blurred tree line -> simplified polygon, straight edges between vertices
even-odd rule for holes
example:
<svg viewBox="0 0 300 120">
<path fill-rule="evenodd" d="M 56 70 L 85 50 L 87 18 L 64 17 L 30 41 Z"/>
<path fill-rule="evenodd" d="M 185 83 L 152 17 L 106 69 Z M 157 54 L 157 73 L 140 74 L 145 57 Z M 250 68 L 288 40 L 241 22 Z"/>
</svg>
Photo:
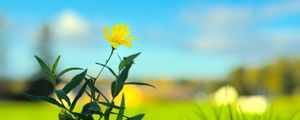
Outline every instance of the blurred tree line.
<svg viewBox="0 0 300 120">
<path fill-rule="evenodd" d="M 7 77 L 6 72 L 7 70 L 10 66 L 6 63 L 7 59 L 8 49 L 8 45 L 9 39 L 5 37 L 9 31 L 7 30 L 9 29 L 7 23 L 1 15 L 0 16 L 0 99 L 8 99 L 23 100 L 27 100 L 24 95 L 19 94 L 22 92 L 24 92 L 36 95 L 48 95 L 52 93 L 54 86 L 49 82 L 46 79 L 40 71 L 32 75 L 32 77 L 25 81 L 13 80 L 9 77 Z M 41 58 L 46 59 L 50 61 L 53 60 L 52 57 L 52 51 L 50 50 L 51 40 L 51 33 L 50 29 L 49 24 L 44 24 L 46 25 L 42 25 L 40 29 L 38 39 L 37 48 L 33 48 L 38 54 Z M 26 86 L 24 87 L 19 87 L 21 86 Z"/>
<path fill-rule="evenodd" d="M 257 94 L 261 94 L 280 95 L 278 94 L 290 95 L 297 92 L 297 91 L 300 86 L 300 59 L 296 59 L 290 60 L 281 58 L 265 66 L 255 68 L 242 66 L 234 70 L 229 76 L 227 82 L 237 88 L 240 94 L 246 95 Z"/>
</svg>

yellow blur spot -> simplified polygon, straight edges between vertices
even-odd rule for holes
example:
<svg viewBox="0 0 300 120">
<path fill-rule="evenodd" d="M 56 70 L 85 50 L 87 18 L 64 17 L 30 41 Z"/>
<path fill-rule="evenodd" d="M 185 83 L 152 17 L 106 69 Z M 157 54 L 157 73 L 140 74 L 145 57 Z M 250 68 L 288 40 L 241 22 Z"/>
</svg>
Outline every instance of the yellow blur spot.
<svg viewBox="0 0 300 120">
<path fill-rule="evenodd" d="M 220 88 L 215 92 L 214 97 L 214 101 L 217 106 L 221 106 L 231 104 L 236 102 L 238 96 L 238 92 L 237 91 L 234 87 L 227 85 L 228 86 L 224 86 Z"/>
<path fill-rule="evenodd" d="M 130 85 L 125 85 L 123 89 L 120 93 L 115 99 L 115 104 L 120 105 L 123 92 L 125 96 L 125 106 L 128 107 L 137 107 L 141 105 L 143 99 L 143 95 L 141 91 L 138 87 Z"/>
<path fill-rule="evenodd" d="M 256 114 L 260 114 L 264 113 L 267 109 L 267 99 L 263 96 L 256 95 L 256 96 L 240 97 L 237 102 L 237 106 L 239 111 L 243 113 Z"/>
</svg>

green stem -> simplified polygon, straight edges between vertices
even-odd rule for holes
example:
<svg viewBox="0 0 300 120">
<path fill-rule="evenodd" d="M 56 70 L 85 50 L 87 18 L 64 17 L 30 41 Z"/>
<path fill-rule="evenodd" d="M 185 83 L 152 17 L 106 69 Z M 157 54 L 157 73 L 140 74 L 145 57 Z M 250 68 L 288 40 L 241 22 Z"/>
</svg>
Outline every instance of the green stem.
<svg viewBox="0 0 300 120">
<path fill-rule="evenodd" d="M 112 47 L 111 53 L 110 54 L 103 67 L 102 67 L 100 71 L 93 82 L 94 86 L 96 81 L 97 80 L 104 69 L 105 67 L 108 63 L 112 56 L 115 49 L 115 48 Z M 107 102 L 108 102 L 108 99 L 100 92 L 98 96 L 97 95 L 97 100 L 98 100 L 100 95 L 104 97 Z M 105 112 L 107 115 L 107 112 L 110 107 L 107 107 L 106 111 Z M 103 116 L 102 115 L 99 119 L 99 120 L 102 119 Z M 113 100 L 110 102 L 113 103 Z"/>
<path fill-rule="evenodd" d="M 98 74 L 94 81 L 94 85 L 96 81 L 104 69 L 105 67 L 108 63 L 112 56 L 115 49 L 115 48 L 112 47 L 111 53 L 110 54 L 104 65 Z"/>
<path fill-rule="evenodd" d="M 104 117 L 107 113 L 108 114 L 108 118 L 106 119 L 109 119 L 109 115 L 112 113 L 108 113 L 108 111 L 111 107 L 112 106 L 108 106 L 105 111 L 104 113 Z M 113 105 L 114 105 L 114 101 L 115 97 L 113 97 L 111 101 L 112 102 L 108 102 Z M 99 118 L 99 120 L 102 119 L 103 116 Z M 113 107 L 112 108 L 113 110 Z"/>
<path fill-rule="evenodd" d="M 104 97 L 105 101 L 109 103 L 109 101 L 107 97 L 105 96 L 104 95 L 100 90 L 99 93 L 97 97 L 97 102 L 99 100 L 100 96 L 100 95 Z"/>
<path fill-rule="evenodd" d="M 79 118 L 70 110 L 66 107 L 65 106 L 61 100 L 58 100 L 61 102 L 62 106 L 62 108 L 70 113 L 77 119 Z"/>
</svg>

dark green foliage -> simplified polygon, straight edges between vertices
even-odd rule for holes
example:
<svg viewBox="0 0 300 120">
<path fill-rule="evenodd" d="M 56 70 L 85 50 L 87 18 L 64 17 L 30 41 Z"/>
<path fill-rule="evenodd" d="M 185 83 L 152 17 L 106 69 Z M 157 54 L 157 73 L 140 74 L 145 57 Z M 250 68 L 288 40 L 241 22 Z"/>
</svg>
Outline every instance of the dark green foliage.
<svg viewBox="0 0 300 120">
<path fill-rule="evenodd" d="M 113 97 L 116 97 L 123 88 L 126 80 L 127 80 L 129 71 L 133 63 L 132 59 L 130 63 L 131 64 L 126 64 L 126 66 L 124 66 L 124 69 L 122 69 L 119 75 L 115 81 L 113 82 L 111 86 L 112 94 Z M 127 61 L 125 58 L 123 61 Z M 120 65 L 122 62 L 121 60 L 121 62 Z"/>
<path fill-rule="evenodd" d="M 150 86 L 151 87 L 156 88 L 156 87 L 150 84 L 142 82 L 126 82 L 125 84 L 139 85 L 146 86 Z"/>
<path fill-rule="evenodd" d="M 66 93 L 62 90 L 55 90 L 55 92 L 60 101 L 64 100 L 68 103 L 69 107 L 71 103 L 69 98 Z"/>
<path fill-rule="evenodd" d="M 59 106 L 57 107 L 62 107 L 62 105 L 57 101 L 53 98 L 46 96 L 36 96 L 24 93 L 22 94 L 24 95 L 28 98 L 35 101 L 45 101 L 54 105 Z"/>
<path fill-rule="evenodd" d="M 117 109 L 122 109 L 120 108 L 125 109 L 125 108 L 120 106 L 116 106 L 116 105 L 105 102 L 98 102 L 98 103 L 103 105 L 109 107 Z"/>
<path fill-rule="evenodd" d="M 124 115 L 125 105 L 125 98 L 123 93 L 121 101 L 121 106 L 120 104 L 121 109 L 119 109 L 119 112 L 117 116 L 117 120 L 122 120 L 122 119 Z"/>
<path fill-rule="evenodd" d="M 109 67 L 104 64 L 99 63 L 95 63 L 101 66 L 105 67 L 116 77 L 118 77 L 116 73 L 112 70 L 113 69 Z"/>
<path fill-rule="evenodd" d="M 77 120 L 73 118 L 72 115 L 71 115 L 68 113 L 64 111 L 62 111 L 59 115 L 59 120 Z"/>
<path fill-rule="evenodd" d="M 72 103 L 70 107 L 70 111 L 74 111 L 73 110 L 76 104 L 79 99 L 83 94 L 87 86 L 87 83 L 85 83 L 81 88 L 80 90 L 77 94 Z"/>
<path fill-rule="evenodd" d="M 86 70 L 81 73 L 75 76 L 63 89 L 63 92 L 64 90 L 67 94 L 68 93 L 73 89 L 78 86 L 85 77 L 87 70 Z"/>
<path fill-rule="evenodd" d="M 51 70 L 53 74 L 56 72 L 57 66 L 59 62 L 61 56 L 58 56 Z"/>
<path fill-rule="evenodd" d="M 117 94 L 119 94 L 123 87 L 124 86 L 118 85 L 117 81 L 113 81 L 111 85 L 111 93 L 114 98 L 115 96 L 116 98 Z"/>
<path fill-rule="evenodd" d="M 54 78 L 53 77 L 53 73 L 51 71 L 49 66 L 40 58 L 36 56 L 35 57 L 39 64 L 41 68 L 41 69 L 43 72 L 47 80 L 53 84 L 57 83 L 56 82 Z"/>
<path fill-rule="evenodd" d="M 82 68 L 74 67 L 70 68 L 64 70 L 57 75 L 57 78 L 61 77 L 61 76 L 70 71 L 75 70 L 84 70 Z"/>
<path fill-rule="evenodd" d="M 35 57 L 39 64 L 42 70 L 46 71 L 50 71 L 50 69 L 48 65 L 40 58 L 36 56 Z"/>
<path fill-rule="evenodd" d="M 102 115 L 102 113 L 101 109 L 98 104 L 99 103 L 94 102 L 90 102 L 90 103 L 85 104 L 82 110 L 81 114 L 83 114 L 85 116 L 89 116 L 93 114 L 97 114 Z"/>
<path fill-rule="evenodd" d="M 127 57 L 123 57 L 125 58 L 120 62 L 119 67 L 119 71 L 120 71 L 125 67 L 130 65 L 130 63 L 131 65 L 133 61 L 140 53 L 141 52 L 134 54 Z"/>
<path fill-rule="evenodd" d="M 112 112 L 113 108 L 112 107 L 108 107 L 104 113 L 104 120 L 109 120 L 110 116 L 110 115 Z"/>
<path fill-rule="evenodd" d="M 114 48 L 105 64 L 95 63 L 103 67 L 97 77 L 93 77 L 87 74 L 87 69 L 80 73 L 76 75 L 61 89 L 54 91 L 59 101 L 53 98 L 46 96 L 37 96 L 31 95 L 24 93 L 24 95 L 33 100 L 38 101 L 45 101 L 55 105 L 63 109 L 59 116 L 59 120 L 94 120 L 94 115 L 98 115 L 100 118 L 98 119 L 110 120 L 110 115 L 112 114 L 117 115 L 117 120 L 122 120 L 125 118 L 129 120 L 141 120 L 144 116 L 144 114 L 140 114 L 133 117 L 128 117 L 124 115 L 125 111 L 125 94 L 122 95 L 122 100 L 120 106 L 115 105 L 114 100 L 119 94 L 122 90 L 125 85 L 138 85 L 149 86 L 155 88 L 153 85 L 147 83 L 139 82 L 126 82 L 128 78 L 129 71 L 133 64 L 135 58 L 141 53 L 137 53 L 124 58 L 120 63 L 118 67 L 119 71 L 117 75 L 112 68 L 107 66 L 107 64 L 111 57 L 115 49 Z M 82 68 L 74 67 L 66 69 L 62 71 L 56 75 L 58 65 L 60 60 L 60 56 L 58 56 L 54 63 L 52 67 L 48 66 L 43 60 L 36 56 L 35 56 L 43 72 L 48 80 L 55 85 L 56 83 L 56 79 L 60 77 L 66 73 L 73 70 L 83 70 Z M 111 92 L 112 98 L 110 101 L 95 85 L 96 81 L 101 72 L 104 68 L 108 69 L 116 78 L 111 84 Z M 78 112 L 74 112 L 74 109 L 78 101 L 83 95 L 85 93 L 91 98 L 91 102 L 84 105 L 80 113 Z M 80 88 L 75 97 L 72 102 L 68 96 L 75 88 Z M 99 97 L 103 97 L 106 101 L 99 101 Z M 119 111 L 117 113 L 113 112 L 114 108 Z M 63 103 L 66 102 L 67 106 Z"/>
</svg>

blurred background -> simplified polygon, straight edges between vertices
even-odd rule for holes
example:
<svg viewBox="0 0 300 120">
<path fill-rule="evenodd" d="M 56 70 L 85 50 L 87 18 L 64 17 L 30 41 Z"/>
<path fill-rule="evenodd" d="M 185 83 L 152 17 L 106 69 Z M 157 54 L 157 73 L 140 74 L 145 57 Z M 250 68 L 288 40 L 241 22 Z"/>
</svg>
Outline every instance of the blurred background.
<svg viewBox="0 0 300 120">
<path fill-rule="evenodd" d="M 0 119 L 21 120 L 50 120 L 57 119 L 57 114 L 60 110 L 51 105 L 43 103 L 35 103 L 29 101 L 20 93 L 24 92 L 39 95 L 50 95 L 53 88 L 43 76 L 33 55 L 38 55 L 49 63 L 53 62 L 58 55 L 62 56 L 58 69 L 62 70 L 69 67 L 89 68 L 88 74 L 96 76 L 101 68 L 95 62 L 105 63 L 110 51 L 110 45 L 103 37 L 103 28 L 122 22 L 130 26 L 131 36 L 136 36 L 137 40 L 132 42 L 133 48 L 120 47 L 109 64 L 115 70 L 119 61 L 118 56 L 126 56 L 138 52 L 142 52 L 131 70 L 129 80 L 136 81 L 146 81 L 156 86 L 157 88 L 127 86 L 124 91 L 129 91 L 127 95 L 128 114 L 133 115 L 137 113 L 146 113 L 145 119 L 154 119 L 158 120 L 167 119 L 199 119 L 194 109 L 199 104 L 215 101 L 217 103 L 229 102 L 227 96 L 222 96 L 223 87 L 233 89 L 229 96 L 241 104 L 246 103 L 244 111 L 254 112 L 251 107 L 258 103 L 264 107 L 254 113 L 263 112 L 271 105 L 281 118 L 289 116 L 300 108 L 299 100 L 300 88 L 300 2 L 295 0 L 286 1 L 234 0 L 222 1 L 188 0 L 157 0 L 147 1 L 133 0 L 119 1 L 115 0 L 109 1 L 64 1 L 13 0 L 9 1 L 0 1 Z M 109 89 L 113 76 L 106 70 L 100 78 L 98 85 L 105 93 L 109 94 Z M 78 72 L 74 71 L 62 77 L 61 82 L 57 87 L 61 86 L 71 79 Z M 81 102 L 88 100 L 86 96 Z"/>
</svg>

